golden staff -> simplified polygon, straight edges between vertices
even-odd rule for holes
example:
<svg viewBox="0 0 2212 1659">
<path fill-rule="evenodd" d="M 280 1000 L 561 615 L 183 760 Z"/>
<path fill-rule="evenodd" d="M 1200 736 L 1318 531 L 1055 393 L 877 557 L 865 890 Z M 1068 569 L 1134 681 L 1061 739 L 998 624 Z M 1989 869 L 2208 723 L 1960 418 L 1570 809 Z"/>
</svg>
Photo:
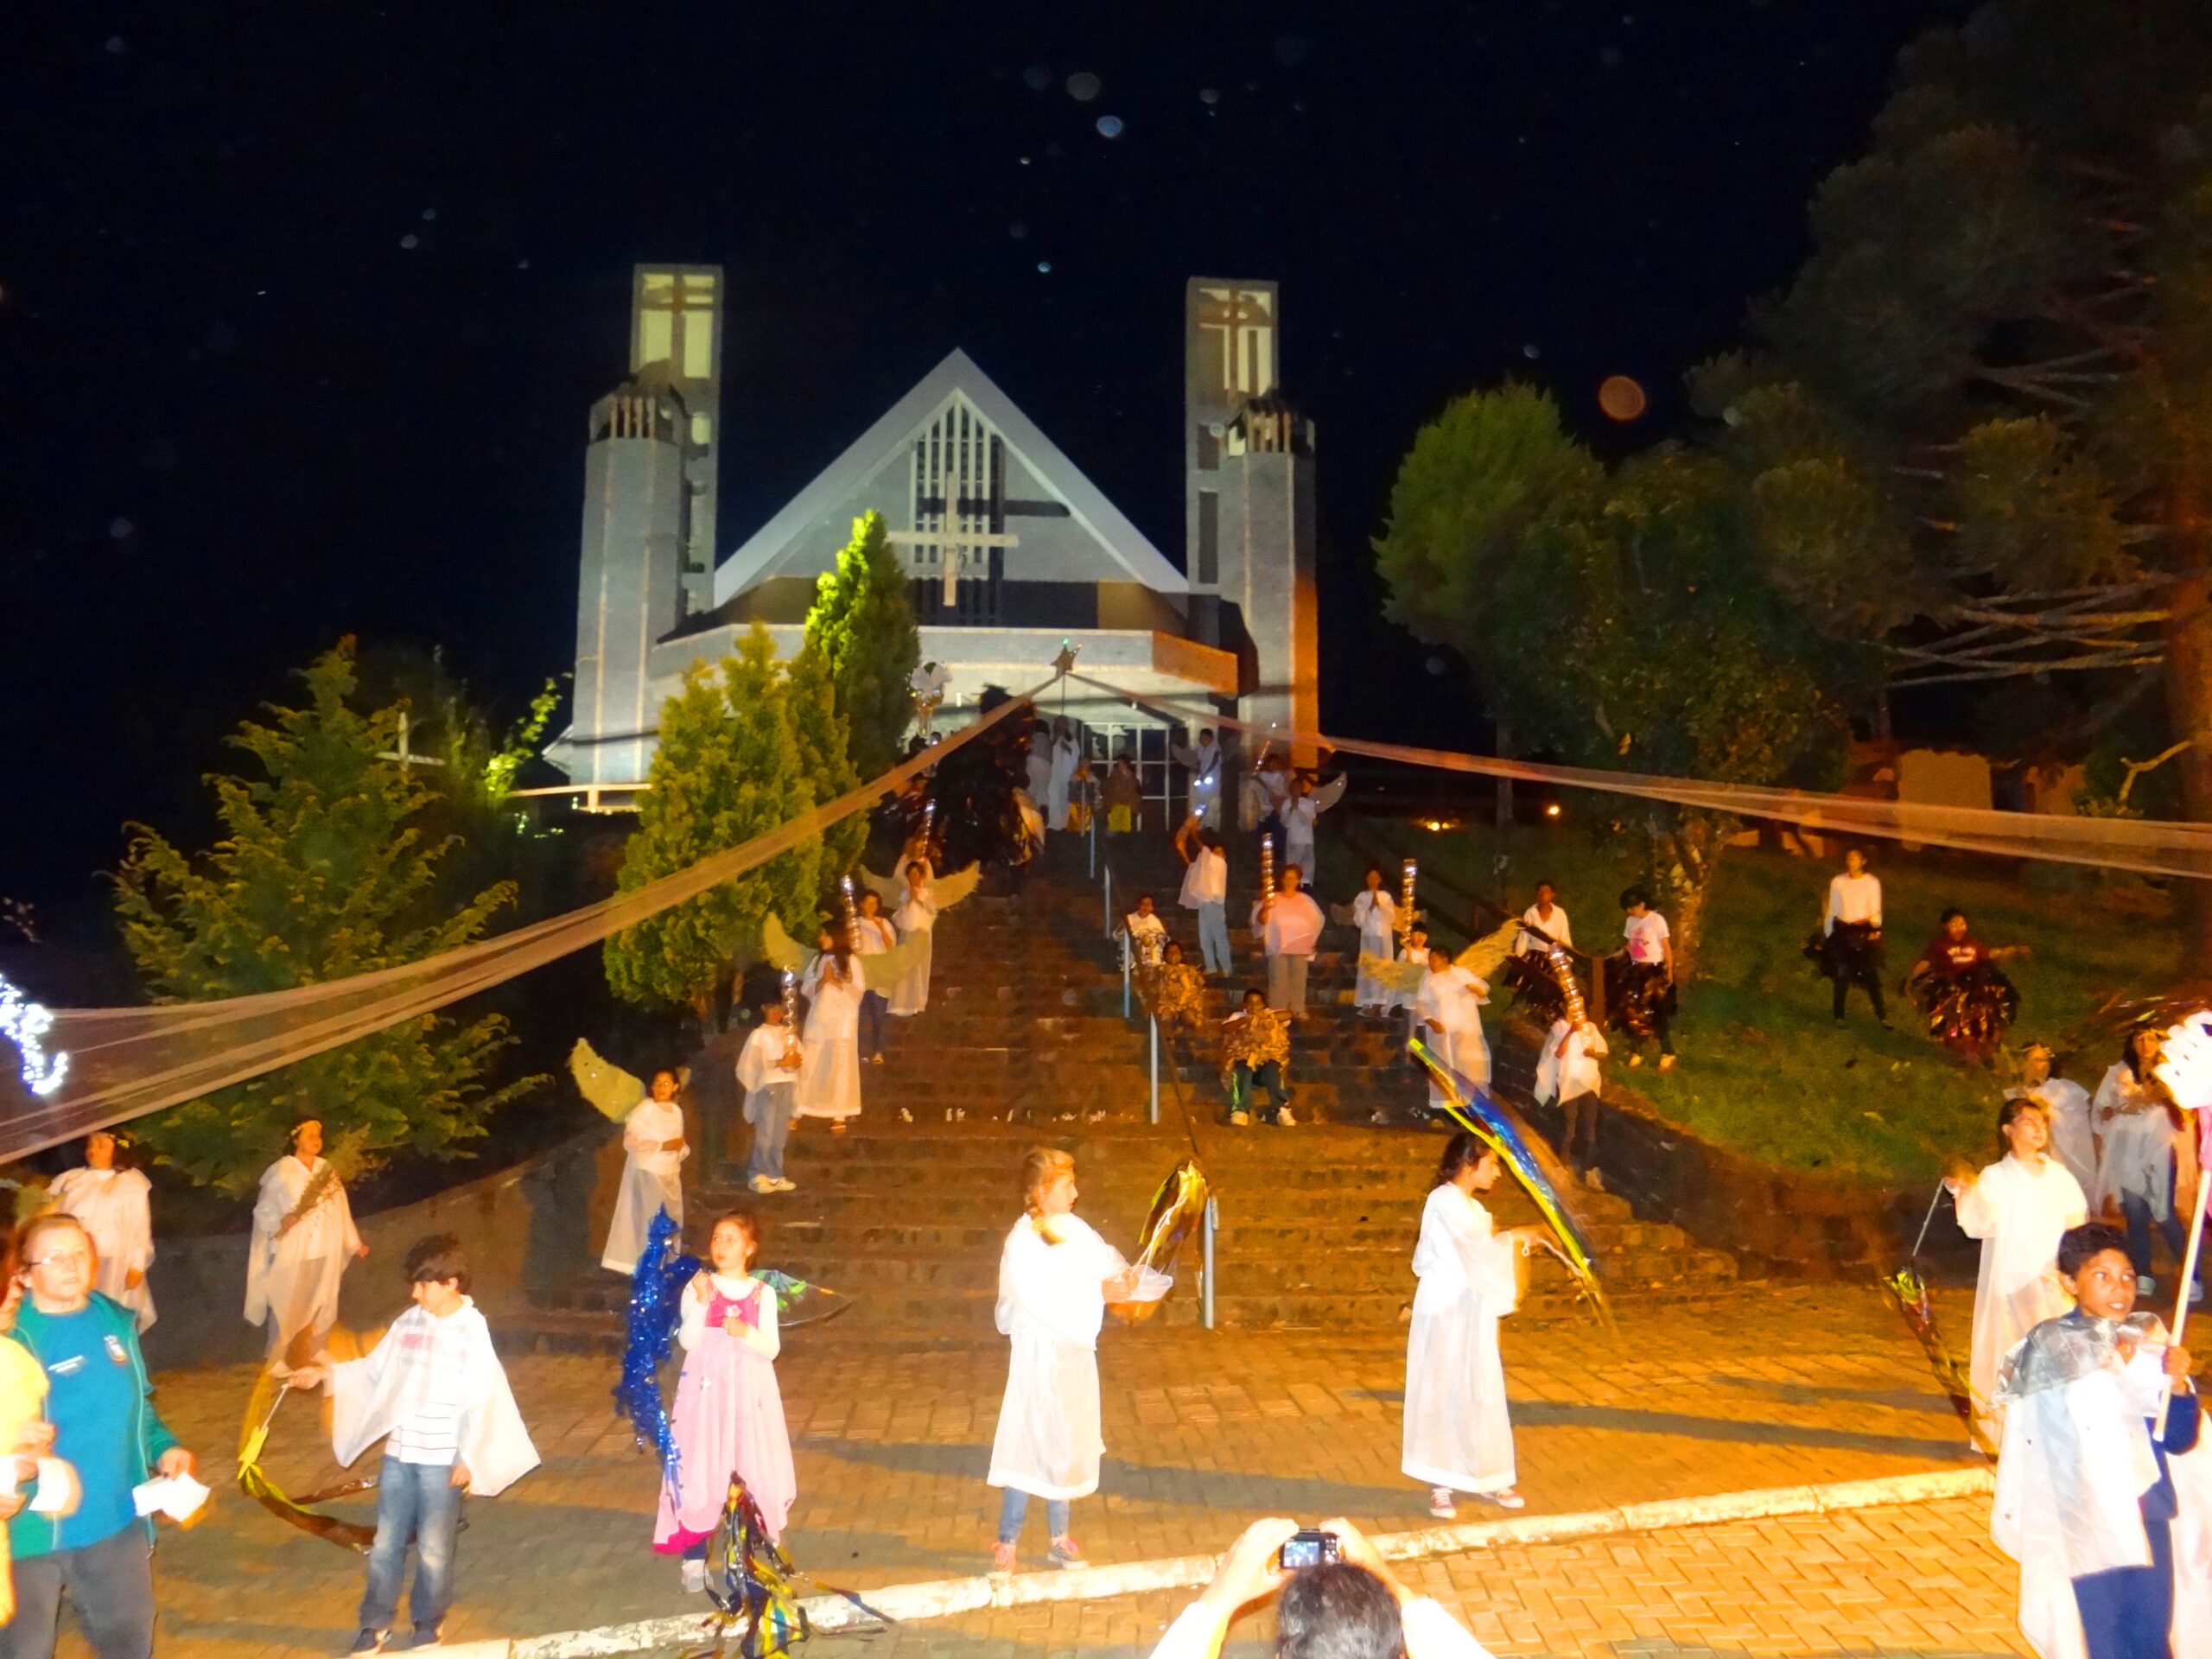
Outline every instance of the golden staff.
<svg viewBox="0 0 2212 1659">
<path fill-rule="evenodd" d="M 1415 888 L 1417 872 L 1417 860 L 1408 856 L 1403 861 L 1402 869 L 1401 898 L 1396 929 L 1402 941 L 1409 934 L 1415 918 Z"/>
<path fill-rule="evenodd" d="M 1272 903 L 1276 896 L 1274 842 L 1272 834 L 1262 836 L 1260 846 L 1261 873 L 1260 882 L 1262 906 Z"/>
<path fill-rule="evenodd" d="M 787 1034 L 785 1058 L 788 1058 L 791 1049 L 798 1042 L 798 977 L 792 970 L 785 969 L 781 976 L 781 998 Z"/>
</svg>

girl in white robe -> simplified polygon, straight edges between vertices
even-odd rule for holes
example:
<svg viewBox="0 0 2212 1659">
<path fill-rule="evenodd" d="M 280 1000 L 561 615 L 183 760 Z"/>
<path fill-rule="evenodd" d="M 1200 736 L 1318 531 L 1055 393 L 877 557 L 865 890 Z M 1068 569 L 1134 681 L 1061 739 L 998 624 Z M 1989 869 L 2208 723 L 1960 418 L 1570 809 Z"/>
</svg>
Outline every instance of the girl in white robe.
<svg viewBox="0 0 2212 1659">
<path fill-rule="evenodd" d="M 2064 1166 L 2082 1186 L 2092 1213 L 2101 1213 L 2102 1205 L 2098 1189 L 2097 1156 L 2089 1093 L 2080 1084 L 2054 1075 L 2054 1053 L 2046 1043 L 2031 1042 L 2022 1052 L 2020 1084 L 2006 1090 L 2006 1098 L 2024 1097 L 2040 1102 L 2045 1109 L 2050 1125 L 2050 1154 Z"/>
<path fill-rule="evenodd" d="M 1001 1254 L 995 1315 L 998 1329 L 1011 1339 L 1009 1375 L 994 1440 L 988 1483 L 1005 1490 L 993 1568 L 1010 1573 L 1031 1496 L 1047 1500 L 1051 1561 L 1058 1567 L 1083 1566 L 1082 1553 L 1067 1529 L 1069 1501 L 1096 1491 L 1103 1450 L 1096 1345 L 1106 1305 L 1129 1298 L 1137 1275 L 1121 1254 L 1071 1212 L 1077 1195 L 1074 1160 L 1065 1152 L 1039 1147 L 1026 1155 L 1021 1172 L 1026 1212 L 1009 1231 Z"/>
<path fill-rule="evenodd" d="M 680 1085 L 674 1072 L 664 1070 L 654 1073 L 649 1094 L 626 1116 L 623 1138 L 626 1160 L 617 1201 L 602 1257 L 602 1268 L 626 1275 L 632 1274 L 645 1247 L 652 1218 L 664 1208 L 680 1229 L 684 1213 L 680 1166 L 690 1154 L 681 1106 L 675 1100 Z"/>
<path fill-rule="evenodd" d="M 1366 873 L 1364 890 L 1355 898 L 1351 908 L 1354 923 L 1359 931 L 1361 957 L 1372 957 L 1383 961 L 1395 960 L 1397 905 L 1384 886 L 1384 874 L 1379 867 L 1370 867 Z M 1389 987 L 1370 976 L 1363 966 L 1356 984 L 1355 1001 L 1360 1011 L 1377 1015 L 1385 1012 L 1392 996 Z"/>
<path fill-rule="evenodd" d="M 145 1276 L 155 1257 L 150 1226 L 149 1181 L 140 1170 L 115 1168 L 116 1138 L 103 1130 L 86 1137 L 85 1167 L 67 1171 L 54 1179 L 48 1192 L 56 1209 L 79 1220 L 94 1245 L 98 1262 L 96 1288 L 105 1296 L 133 1311 L 141 1333 L 156 1323 L 156 1312 Z"/>
<path fill-rule="evenodd" d="M 1045 814 L 1049 830 L 1064 832 L 1070 828 L 1069 813 L 1074 780 L 1083 759 L 1071 724 L 1064 719 L 1058 722 L 1050 756 Z"/>
<path fill-rule="evenodd" d="M 804 1060 L 793 1093 L 794 1116 L 830 1119 L 834 1134 L 845 1134 L 848 1122 L 861 1112 L 861 1072 L 857 1045 L 859 1008 L 867 988 L 862 959 L 838 944 L 820 954 L 810 971 L 810 1004 L 803 1031 Z"/>
<path fill-rule="evenodd" d="M 267 1324 L 269 1357 L 273 1370 L 288 1375 L 287 1351 L 302 1332 L 311 1333 L 310 1352 L 320 1352 L 322 1338 L 336 1321 L 340 1284 L 346 1266 L 370 1253 L 356 1230 L 345 1186 L 321 1156 L 324 1140 L 321 1122 L 309 1118 L 293 1127 L 290 1152 L 264 1171 L 253 1216 L 244 1314 L 249 1324 Z"/>
<path fill-rule="evenodd" d="M 2060 1236 L 2087 1219 L 2087 1199 L 2073 1174 L 2047 1154 L 2050 1135 L 2045 1113 L 2036 1100 L 2008 1100 L 1999 1110 L 1999 1128 L 2009 1148 L 2008 1155 L 1970 1179 L 1947 1179 L 1962 1232 L 1983 1242 L 1973 1324 L 1969 1376 L 1976 1408 L 1993 1445 L 2001 1436 L 2001 1424 L 1992 1408 L 2001 1363 L 2010 1350 L 2036 1325 L 2072 1310 L 2073 1300 L 2058 1277 L 2056 1262 Z"/>
<path fill-rule="evenodd" d="M 926 1010 L 932 964 L 934 921 L 938 914 L 928 866 L 918 859 L 906 866 L 905 898 L 893 917 L 902 941 L 920 935 L 919 958 L 889 991 L 889 1010 L 895 1016 L 911 1016 Z"/>
<path fill-rule="evenodd" d="M 1408 1351 L 1402 1470 L 1431 1487 L 1431 1513 L 1441 1519 L 1455 1516 L 1454 1492 L 1469 1492 L 1505 1509 L 1519 1510 L 1514 1450 L 1497 1333 L 1499 1319 L 1516 1308 L 1529 1236 L 1519 1229 L 1496 1233 L 1489 1213 L 1473 1195 L 1494 1186 L 1501 1170 L 1497 1154 L 1462 1130 L 1447 1143 L 1424 1211 L 1413 1263 L 1420 1284 L 1413 1304 Z"/>
<path fill-rule="evenodd" d="M 1491 1058 L 1478 1008 L 1487 1001 L 1488 983 L 1469 969 L 1457 966 L 1441 950 L 1431 950 L 1430 969 L 1415 999 L 1414 1011 L 1422 1039 L 1445 1065 L 1452 1068 L 1477 1085 L 1487 1088 L 1491 1079 Z M 1433 1077 L 1429 1083 L 1428 1109 L 1433 1112 L 1443 1110 L 1446 1096 Z"/>
</svg>

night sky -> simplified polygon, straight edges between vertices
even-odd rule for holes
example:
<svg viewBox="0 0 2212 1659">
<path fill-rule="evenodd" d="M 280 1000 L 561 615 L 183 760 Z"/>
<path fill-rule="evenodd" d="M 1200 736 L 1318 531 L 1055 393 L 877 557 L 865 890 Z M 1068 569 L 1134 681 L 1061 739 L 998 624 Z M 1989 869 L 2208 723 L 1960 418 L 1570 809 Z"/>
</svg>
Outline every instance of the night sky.
<svg viewBox="0 0 2212 1659">
<path fill-rule="evenodd" d="M 1173 559 L 1180 559 L 1180 302 L 1193 273 L 1280 281 L 1283 387 L 1318 423 L 1326 721 L 1345 733 L 1483 742 L 1463 680 L 1380 620 L 1370 553 L 1397 457 L 1450 395 L 1516 374 L 1553 388 L 1579 428 L 1611 453 L 1681 429 L 1680 374 L 1738 336 L 1746 300 L 1783 280 L 1804 253 L 1804 202 L 1823 173 L 1862 149 L 1898 45 L 1961 5 L 1772 0 L 1390 5 L 932 6 L 788 0 L 492 6 L 222 5 L 49 6 L 44 29 L 17 28 L 0 82 L 13 131 L 0 295 L 6 486 L 0 493 L 0 683 L 14 735 L 0 894 L 84 912 L 131 817 L 204 837 L 203 772 L 225 761 L 219 735 L 340 633 L 435 645 L 503 718 L 570 662 L 586 412 L 625 372 L 631 264 L 648 258 L 728 268 L 720 544 L 731 550 L 951 347 L 963 346 Z M 1594 403 L 1598 382 L 1618 372 L 1643 382 L 1652 409 L 1634 428 L 1611 427 Z"/>
</svg>

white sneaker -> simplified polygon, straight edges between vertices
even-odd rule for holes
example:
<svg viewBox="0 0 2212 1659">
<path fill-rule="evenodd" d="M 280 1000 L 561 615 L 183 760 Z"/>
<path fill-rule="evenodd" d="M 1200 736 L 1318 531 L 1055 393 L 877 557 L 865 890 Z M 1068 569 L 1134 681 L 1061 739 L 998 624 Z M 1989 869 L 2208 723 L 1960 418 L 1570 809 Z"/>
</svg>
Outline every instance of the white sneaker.
<svg viewBox="0 0 2212 1659">
<path fill-rule="evenodd" d="M 1604 1192 L 1606 1189 L 1602 1174 L 1599 1168 L 1593 1166 L 1585 1171 L 1583 1176 L 1584 1184 L 1591 1192 Z"/>
<path fill-rule="evenodd" d="M 797 1184 L 787 1178 L 775 1178 L 773 1183 L 773 1190 L 779 1192 L 790 1192 L 797 1190 Z"/>
<path fill-rule="evenodd" d="M 912 1122 L 913 1119 L 910 1109 L 902 1106 L 899 1112 L 899 1120 L 903 1122 Z"/>
<path fill-rule="evenodd" d="M 2157 1291 L 2157 1283 L 2154 1277 L 2145 1274 L 2137 1274 L 2136 1289 L 2139 1296 L 2147 1297 L 2155 1294 Z"/>
<path fill-rule="evenodd" d="M 1277 1127 L 1297 1127 L 1297 1121 L 1292 1110 L 1286 1106 L 1278 1112 L 1275 1121 Z"/>
<path fill-rule="evenodd" d="M 1430 1513 L 1433 1518 L 1446 1520 L 1455 1519 L 1457 1515 L 1452 1490 L 1443 1487 L 1431 1488 Z"/>
<path fill-rule="evenodd" d="M 2190 1306 L 2195 1306 L 2202 1302 L 2205 1294 L 2204 1286 L 2200 1282 L 2192 1282 L 2189 1287 L 2188 1301 Z"/>
<path fill-rule="evenodd" d="M 1242 1128 L 1249 1126 L 1250 1120 L 1249 1113 L 1242 1110 L 1231 1112 L 1228 1121 L 1231 1126 Z"/>
<path fill-rule="evenodd" d="M 764 1175 L 756 1174 L 748 1179 L 747 1186 L 752 1192 L 761 1195 L 770 1194 L 779 1190 L 773 1179 Z"/>
<path fill-rule="evenodd" d="M 706 1588 L 706 1567 L 703 1560 L 685 1559 L 682 1564 L 682 1586 L 685 1593 L 703 1593 Z"/>
</svg>

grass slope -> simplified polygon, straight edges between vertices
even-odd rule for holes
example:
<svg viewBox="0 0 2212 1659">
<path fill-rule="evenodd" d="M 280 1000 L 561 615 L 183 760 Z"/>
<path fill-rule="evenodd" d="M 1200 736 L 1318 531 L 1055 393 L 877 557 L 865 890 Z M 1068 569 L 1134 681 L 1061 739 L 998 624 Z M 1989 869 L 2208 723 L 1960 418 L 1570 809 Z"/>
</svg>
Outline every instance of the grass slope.
<svg viewBox="0 0 2212 1659">
<path fill-rule="evenodd" d="M 1730 849 L 1716 881 L 1694 979 L 1684 989 L 1674 1039 L 1681 1059 L 1674 1073 L 1627 1069 L 1621 1043 L 1608 1066 L 1691 1133 L 1770 1163 L 1906 1182 L 1925 1181 L 1955 1154 L 1981 1161 L 1996 1152 L 1993 1120 L 2007 1074 L 1962 1066 L 1925 1035 L 1923 1021 L 1893 988 L 1948 905 L 1961 906 L 1986 944 L 2029 945 L 2032 955 L 2005 964 L 2023 995 L 2014 1039 L 2063 1040 L 2108 990 L 2171 982 L 2180 964 L 2169 898 L 2144 881 L 2066 867 L 1911 854 L 1892 845 L 1875 849 L 1873 868 L 1884 883 L 1891 1031 L 1878 1030 L 1861 992 L 1853 991 L 1847 1025 L 1831 1022 L 1828 987 L 1801 950 L 1825 903 L 1829 863 L 1752 848 Z M 1342 899 L 1357 887 L 1363 861 L 1346 849 L 1347 837 L 1394 860 L 1409 855 L 1465 889 L 1497 899 L 1497 857 L 1507 855 L 1503 892 L 1516 911 L 1529 903 L 1538 878 L 1554 880 L 1582 950 L 1617 949 L 1622 919 L 1616 896 L 1637 875 L 1624 842 L 1599 840 L 1574 824 L 1519 828 L 1503 837 L 1486 825 L 1433 833 L 1407 819 L 1345 817 L 1321 853 L 1325 896 Z M 2092 1090 L 2110 1059 L 2101 1040 L 2062 1067 Z M 1464 908 L 1440 895 L 1440 909 Z"/>
</svg>

